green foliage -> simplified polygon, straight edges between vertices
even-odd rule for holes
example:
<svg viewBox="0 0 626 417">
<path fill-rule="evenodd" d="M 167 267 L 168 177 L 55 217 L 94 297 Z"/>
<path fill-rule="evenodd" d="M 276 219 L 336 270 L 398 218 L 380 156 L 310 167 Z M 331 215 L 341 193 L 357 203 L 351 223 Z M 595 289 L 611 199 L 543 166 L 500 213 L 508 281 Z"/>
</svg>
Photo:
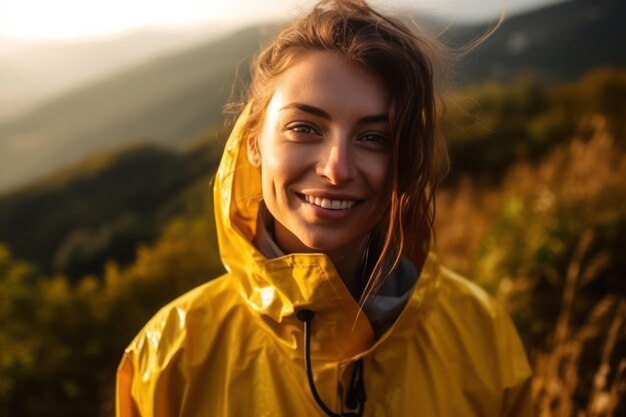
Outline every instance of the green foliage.
<svg viewBox="0 0 626 417">
<path fill-rule="evenodd" d="M 447 112 L 443 125 L 444 136 L 450 144 L 450 152 L 453 163 L 453 176 L 464 172 L 474 176 L 489 176 L 489 179 L 500 179 L 506 170 L 514 161 L 527 158 L 542 153 L 541 145 L 530 133 L 533 120 L 541 115 L 549 104 L 544 90 L 535 82 L 529 79 L 519 81 L 512 85 L 505 85 L 492 82 L 479 86 L 469 87 L 452 96 L 447 105 Z M 543 132 L 536 132 L 537 137 L 544 138 Z"/>
<path fill-rule="evenodd" d="M 29 326 L 33 319 L 35 300 L 29 284 L 30 272 L 26 264 L 14 261 L 5 246 L 0 246 L 0 330 L 0 376 L 0 399 L 0 413 L 6 415 L 8 408 L 8 401 L 15 396 L 17 381 L 26 378 L 34 372 L 37 366 L 35 352 L 36 340 L 33 340 L 32 328 Z"/>
<path fill-rule="evenodd" d="M 614 135 L 618 145 L 622 148 L 626 146 L 626 120 L 623 115 L 626 108 L 626 70 L 620 70 L 612 68 L 604 68 L 588 73 L 577 82 L 553 87 L 549 92 L 551 105 L 548 113 L 554 120 L 560 120 L 563 125 L 580 128 L 584 136 L 589 136 L 593 131 L 593 123 L 591 119 L 596 115 L 601 115 L 606 121 L 608 131 Z"/>
<path fill-rule="evenodd" d="M 626 298 L 626 286 L 622 278 L 626 273 L 626 266 L 621 259 L 626 247 L 626 187 L 623 180 L 626 176 L 626 159 L 623 154 L 615 156 L 613 147 L 596 137 L 587 144 L 575 143 L 565 152 L 555 154 L 549 162 L 552 171 L 549 175 L 519 176 L 510 178 L 505 204 L 509 206 L 514 199 L 518 204 L 517 210 L 504 210 L 502 216 L 496 220 L 494 230 L 486 239 L 478 274 L 495 283 L 502 277 L 528 277 L 536 291 L 524 293 L 522 299 L 517 301 L 520 320 L 529 345 L 539 348 L 548 345 L 555 322 L 544 317 L 556 317 L 561 304 L 553 301 L 559 299 L 579 241 L 588 235 L 593 236 L 593 243 L 589 245 L 582 261 L 584 268 L 589 268 L 589 275 L 581 278 L 584 296 L 578 300 L 573 309 L 573 314 L 579 326 L 587 313 L 607 292 Z"/>
<path fill-rule="evenodd" d="M 626 343 L 623 331 L 615 330 L 615 348 L 602 355 L 603 334 L 609 331 L 612 314 L 615 322 L 620 322 L 619 300 L 626 300 L 626 262 L 623 255 L 626 251 L 626 153 L 613 136 L 614 128 L 605 117 L 593 112 L 583 126 L 585 139 L 579 138 L 558 147 L 537 165 L 520 161 L 510 170 L 497 188 L 484 186 L 467 180 L 456 188 L 444 192 L 440 197 L 438 225 L 439 243 L 444 259 L 463 259 L 456 266 L 506 303 L 513 314 L 523 339 L 531 356 L 552 363 L 560 363 L 578 378 L 573 386 L 568 385 L 566 398 L 574 408 L 582 408 L 594 400 L 590 393 L 597 379 L 601 358 L 606 369 L 601 372 L 604 381 L 615 381 L 614 386 L 621 385 L 619 371 Z M 542 385 L 548 387 L 543 395 L 555 395 L 554 384 L 567 384 L 568 376 L 557 370 L 542 373 Z M 601 391 L 608 383 L 593 395 L 610 395 Z"/>
<path fill-rule="evenodd" d="M 55 416 L 112 415 L 114 402 L 113 392 L 115 371 L 124 348 L 147 320 L 162 306 L 177 296 L 223 272 L 219 260 L 213 218 L 208 216 L 194 220 L 175 220 L 167 226 L 159 240 L 153 246 L 140 248 L 133 266 L 123 268 L 112 262 L 108 265 L 102 280 L 88 275 L 73 285 L 62 276 L 32 281 L 29 269 L 25 264 L 15 261 L 4 247 L 0 247 L 0 362 L 0 415 L 36 416 L 41 415 Z"/>
<path fill-rule="evenodd" d="M 0 241 L 6 242 L 16 256 L 28 260 L 45 274 L 61 273 L 75 280 L 84 274 L 100 274 L 107 260 L 113 259 L 122 264 L 128 264 L 133 260 L 137 243 L 154 241 L 169 219 L 182 213 L 197 212 L 203 201 L 202 193 L 208 189 L 209 175 L 214 171 L 221 153 L 223 132 L 209 131 L 197 138 L 196 145 L 183 152 L 179 153 L 149 145 L 141 145 L 93 157 L 62 171 L 27 188 L 0 198 Z"/>
<path fill-rule="evenodd" d="M 539 162 L 558 146 L 571 140 L 576 136 L 588 139 L 593 131 L 593 116 L 600 115 L 606 120 L 608 132 L 615 137 L 618 144 L 623 147 L 626 139 L 626 122 L 622 113 L 626 106 L 626 70 L 610 69 L 600 69 L 591 72 L 576 82 L 549 87 L 543 86 L 531 78 L 523 78 L 511 84 L 491 82 L 476 86 L 469 86 L 453 94 L 446 103 L 446 112 L 443 122 L 443 133 L 449 145 L 453 168 L 449 183 L 454 183 L 464 174 L 493 183 L 500 182 L 509 168 L 520 160 Z"/>
</svg>

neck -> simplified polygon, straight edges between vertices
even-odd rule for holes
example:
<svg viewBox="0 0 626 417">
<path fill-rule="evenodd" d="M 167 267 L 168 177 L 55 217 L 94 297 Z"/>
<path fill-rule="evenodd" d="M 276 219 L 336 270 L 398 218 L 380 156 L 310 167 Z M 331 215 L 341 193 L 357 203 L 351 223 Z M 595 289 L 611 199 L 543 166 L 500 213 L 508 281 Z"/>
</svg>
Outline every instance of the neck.
<svg viewBox="0 0 626 417">
<path fill-rule="evenodd" d="M 366 263 L 367 240 L 360 245 L 353 245 L 356 247 L 343 251 L 334 251 L 327 254 L 333 263 L 338 274 L 348 289 L 355 300 L 359 300 L 364 290 L 367 279 L 367 271 L 364 270 Z"/>
</svg>

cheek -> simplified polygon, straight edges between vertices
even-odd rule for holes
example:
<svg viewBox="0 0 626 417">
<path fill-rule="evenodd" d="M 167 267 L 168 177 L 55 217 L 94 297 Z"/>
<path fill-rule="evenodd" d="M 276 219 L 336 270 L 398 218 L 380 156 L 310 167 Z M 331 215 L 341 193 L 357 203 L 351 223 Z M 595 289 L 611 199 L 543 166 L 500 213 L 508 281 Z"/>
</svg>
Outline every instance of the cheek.
<svg viewBox="0 0 626 417">
<path fill-rule="evenodd" d="M 265 182 L 270 182 L 274 180 L 281 182 L 289 171 L 288 161 L 283 157 L 280 149 L 275 146 L 267 146 L 263 148 L 261 160 L 262 160 L 261 168 L 263 177 Z"/>
<path fill-rule="evenodd" d="M 273 199 L 279 202 L 284 202 L 289 186 L 299 179 L 301 176 L 299 165 L 300 158 L 289 151 L 288 146 L 286 146 L 270 142 L 269 146 L 265 146 L 262 151 L 261 163 L 262 185 L 263 197 L 266 201 Z"/>
<path fill-rule="evenodd" d="M 381 197 L 386 198 L 390 191 L 391 186 L 390 157 L 387 155 L 379 155 L 376 157 L 371 159 L 365 166 L 367 167 L 366 176 L 373 191 Z"/>
<path fill-rule="evenodd" d="M 262 151 L 262 172 L 264 176 L 272 177 L 285 182 L 296 180 L 311 166 L 311 155 L 315 153 L 305 146 L 295 144 L 288 142 L 281 142 L 278 140 L 267 140 L 264 144 Z"/>
</svg>

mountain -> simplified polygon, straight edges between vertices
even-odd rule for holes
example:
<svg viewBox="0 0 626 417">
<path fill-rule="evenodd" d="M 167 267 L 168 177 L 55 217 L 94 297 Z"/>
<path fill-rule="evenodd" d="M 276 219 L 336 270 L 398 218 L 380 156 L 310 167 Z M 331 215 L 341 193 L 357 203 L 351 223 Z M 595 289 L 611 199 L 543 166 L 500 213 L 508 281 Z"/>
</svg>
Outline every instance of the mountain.
<svg viewBox="0 0 626 417">
<path fill-rule="evenodd" d="M 246 65 L 250 57 L 259 46 L 262 28 L 252 27 L 215 41 L 146 63 L 74 91 L 44 104 L 19 119 L 0 125 L 0 189 L 5 189 L 28 181 L 90 154 L 139 141 L 151 141 L 162 144 L 180 144 L 208 126 L 222 124 L 222 106 L 231 93 L 236 68 L 241 67 L 242 78 L 247 77 Z"/>
<path fill-rule="evenodd" d="M 491 79 L 500 80 L 510 80 L 519 76 L 530 74 L 546 82 L 572 80 L 592 69 L 605 66 L 626 67 L 626 4 L 623 0 L 572 0 L 511 17 L 491 36 L 461 61 L 457 73 L 457 83 L 461 84 Z M 486 26 L 455 28 L 448 37 L 454 45 L 461 45 L 485 32 Z"/>
<path fill-rule="evenodd" d="M 270 37 L 278 26 L 252 27 L 203 45 L 168 55 L 73 91 L 48 102 L 20 118 L 0 125 L 0 192 L 9 190 L 90 154 L 139 141 L 150 141 L 171 146 L 179 146 L 203 128 L 223 124 L 222 107 L 230 95 L 237 72 L 244 83 L 248 76 L 249 59 L 259 47 L 263 36 Z M 575 79 L 586 71 L 599 66 L 626 66 L 626 25 L 622 24 L 626 16 L 626 3 L 621 0 L 573 0 L 511 17 L 497 31 L 461 60 L 457 66 L 456 84 L 466 84 L 492 79 L 508 80 L 529 73 L 544 81 Z M 467 45 L 488 31 L 487 25 L 453 27 L 442 33 L 442 41 L 453 46 Z"/>
<path fill-rule="evenodd" d="M 0 121 L 6 121 L 19 116 L 32 108 L 34 104 L 109 75 L 116 73 L 176 50 L 207 41 L 222 32 L 222 28 L 211 25 L 211 31 L 190 28 L 186 30 L 174 31 L 145 30 L 103 39 L 84 41 L 45 42 L 16 40 L 0 37 Z"/>
<path fill-rule="evenodd" d="M 13 252 L 22 259 L 26 259 L 43 274 L 62 273 L 72 278 L 101 272 L 107 260 L 113 259 L 122 264 L 133 261 L 138 243 L 152 241 L 172 217 L 185 213 L 190 214 L 205 213 L 204 200 L 209 188 L 209 176 L 216 168 L 223 146 L 225 133 L 221 131 L 208 131 L 201 134 L 192 146 L 180 152 L 144 143 L 89 157 L 17 191 L 0 197 L 0 242 L 9 244 Z"/>
</svg>

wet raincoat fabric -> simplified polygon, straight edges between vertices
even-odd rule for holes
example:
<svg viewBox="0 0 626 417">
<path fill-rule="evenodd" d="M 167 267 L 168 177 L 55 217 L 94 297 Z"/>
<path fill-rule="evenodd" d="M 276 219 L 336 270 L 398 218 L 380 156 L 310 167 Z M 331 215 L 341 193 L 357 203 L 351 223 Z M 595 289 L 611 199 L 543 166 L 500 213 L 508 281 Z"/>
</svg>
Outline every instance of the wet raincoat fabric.
<svg viewBox="0 0 626 417">
<path fill-rule="evenodd" d="M 310 351 L 315 386 L 325 404 L 337 414 L 355 412 L 346 406 L 346 396 L 355 362 L 362 358 L 365 394 L 364 416 L 483 417 L 531 415 L 530 386 L 530 368 L 517 334 L 508 316 L 477 286 L 441 266 L 433 253 L 429 255 L 400 315 L 384 334 L 376 339 L 371 325 L 337 274 L 331 261 L 324 254 L 293 254 L 267 260 L 251 243 L 255 235 L 261 193 L 259 171 L 248 164 L 245 146 L 240 136 L 245 111 L 229 139 L 215 180 L 214 197 L 220 252 L 228 273 L 193 290 L 161 309 L 147 324 L 126 349 L 117 374 L 116 412 L 118 417 L 273 416 L 325 416 L 309 388 L 305 368 L 303 323 L 295 316 L 304 309 L 316 312 L 311 324 Z"/>
</svg>

